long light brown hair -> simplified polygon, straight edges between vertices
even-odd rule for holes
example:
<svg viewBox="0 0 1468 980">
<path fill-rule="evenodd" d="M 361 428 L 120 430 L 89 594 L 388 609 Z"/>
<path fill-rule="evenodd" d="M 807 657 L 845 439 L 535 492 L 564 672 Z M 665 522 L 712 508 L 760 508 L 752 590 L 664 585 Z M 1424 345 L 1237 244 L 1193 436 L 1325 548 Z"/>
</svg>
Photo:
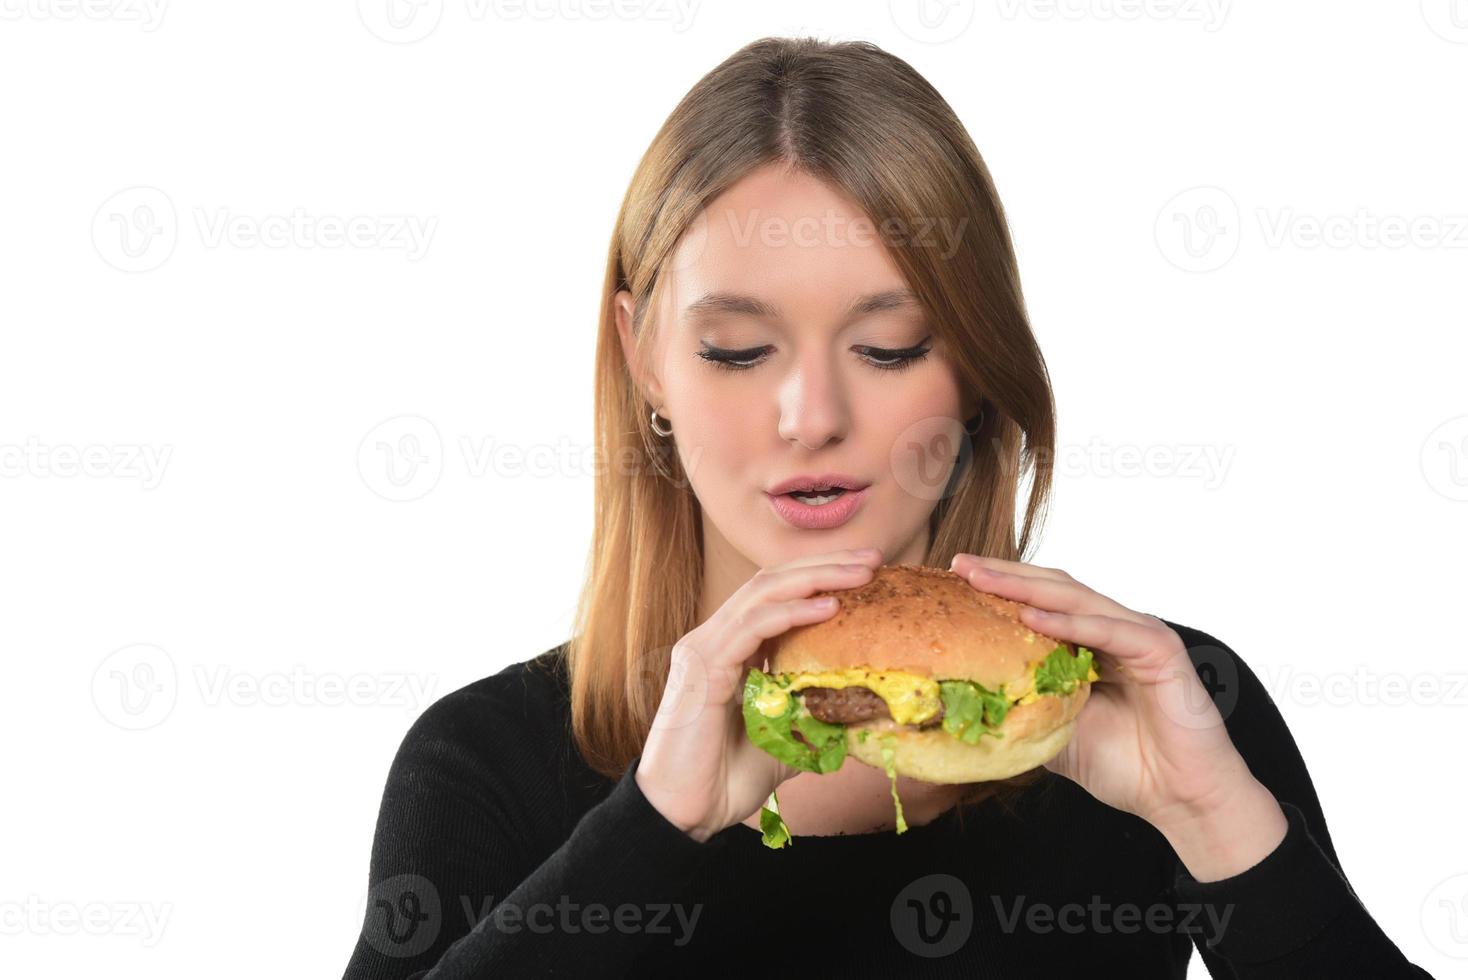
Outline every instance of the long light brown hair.
<svg viewBox="0 0 1468 980">
<path fill-rule="evenodd" d="M 568 649 L 573 740 L 589 766 L 617 779 L 642 749 L 665 687 L 672 644 L 694 627 L 703 569 L 700 508 L 671 442 L 652 433 L 648 406 L 629 372 L 616 327 L 614 296 L 627 289 L 634 299 L 634 357 L 645 357 L 667 264 L 683 234 L 709 201 L 758 167 L 774 162 L 803 171 L 847 192 L 877 228 L 903 230 L 882 238 L 945 350 L 961 389 L 984 408 L 984 421 L 929 519 L 930 544 L 923 564 L 945 568 L 958 551 L 1023 561 L 1039 528 L 1050 489 L 1055 432 L 1053 395 L 1044 361 L 1028 322 L 1011 237 L 992 179 L 975 145 L 944 98 L 906 62 L 870 43 L 764 37 L 738 50 L 694 85 L 660 128 L 631 179 L 613 230 L 602 296 L 595 366 L 595 518 L 587 572 Z M 953 234 L 939 249 L 918 236 L 936 220 Z M 1015 520 L 1024 477 L 1031 478 L 1022 520 Z"/>
</svg>

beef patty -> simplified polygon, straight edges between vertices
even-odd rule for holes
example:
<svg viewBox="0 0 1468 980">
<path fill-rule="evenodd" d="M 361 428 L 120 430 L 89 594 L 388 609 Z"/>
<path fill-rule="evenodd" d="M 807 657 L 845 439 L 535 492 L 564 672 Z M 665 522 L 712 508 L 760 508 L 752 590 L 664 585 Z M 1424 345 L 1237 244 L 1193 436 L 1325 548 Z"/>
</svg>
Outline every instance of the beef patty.
<svg viewBox="0 0 1468 980">
<path fill-rule="evenodd" d="M 892 716 L 884 698 L 869 689 L 861 686 L 849 686 L 844 688 L 812 687 L 803 689 L 804 702 L 811 715 L 824 722 L 847 724 Z M 925 728 L 941 722 L 943 710 L 941 705 L 936 716 L 915 727 Z"/>
</svg>

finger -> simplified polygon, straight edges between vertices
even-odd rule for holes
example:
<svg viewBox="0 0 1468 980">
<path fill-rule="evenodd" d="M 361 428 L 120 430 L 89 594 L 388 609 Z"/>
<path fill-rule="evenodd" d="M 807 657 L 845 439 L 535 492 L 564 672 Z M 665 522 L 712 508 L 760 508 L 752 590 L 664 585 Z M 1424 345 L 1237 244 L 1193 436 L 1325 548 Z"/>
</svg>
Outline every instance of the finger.
<svg viewBox="0 0 1468 980">
<path fill-rule="evenodd" d="M 840 591 L 868 583 L 876 572 L 871 564 L 855 563 L 830 563 L 805 566 L 762 570 L 744 584 L 728 606 L 736 610 L 760 603 L 807 597 L 818 591 Z"/>
<path fill-rule="evenodd" d="M 804 556 L 771 568 L 767 570 L 772 572 L 795 568 L 824 564 L 860 563 L 872 565 L 881 563 L 883 559 L 880 549 L 872 548 L 868 549 L 845 549 L 821 554 Z"/>
<path fill-rule="evenodd" d="M 1046 578 L 1058 580 L 1073 580 L 1069 574 L 1060 569 L 1045 567 L 1028 563 L 966 553 L 955 554 L 949 569 L 963 575 L 967 568 L 978 567 L 988 568 L 1009 574 Z"/>
<path fill-rule="evenodd" d="M 1129 671 L 1139 668 L 1156 667 L 1167 662 L 1172 653 L 1167 635 L 1149 622 L 1141 623 L 1109 616 L 1051 611 L 1027 606 L 1020 609 L 1021 620 L 1035 630 L 1057 639 L 1088 647 L 1111 664 Z M 1108 672 L 1100 671 L 1103 680 L 1120 680 L 1124 678 L 1106 676 Z"/>
<path fill-rule="evenodd" d="M 1011 574 L 980 565 L 964 566 L 960 573 L 975 589 L 1052 611 L 1112 616 L 1139 623 L 1148 622 L 1148 617 L 1129 609 L 1067 576 L 1061 580 L 1047 576 Z"/>
<path fill-rule="evenodd" d="M 744 609 L 712 631 L 708 638 L 698 641 L 709 645 L 708 658 L 711 669 L 727 669 L 759 666 L 760 648 L 763 640 L 778 636 L 794 627 L 827 619 L 839 609 L 839 603 L 826 601 L 821 597 L 801 597 L 779 601 L 758 603 Z"/>
</svg>

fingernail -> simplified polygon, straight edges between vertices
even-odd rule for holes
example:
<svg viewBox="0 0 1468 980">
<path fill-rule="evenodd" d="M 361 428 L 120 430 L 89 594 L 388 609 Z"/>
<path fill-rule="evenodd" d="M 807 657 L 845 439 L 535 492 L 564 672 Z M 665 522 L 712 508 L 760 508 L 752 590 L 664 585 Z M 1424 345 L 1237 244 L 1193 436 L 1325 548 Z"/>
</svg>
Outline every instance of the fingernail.
<svg viewBox="0 0 1468 980">
<path fill-rule="evenodd" d="M 879 549 L 874 547 L 867 547 L 856 550 L 855 554 L 865 557 L 875 557 L 880 555 L 881 553 Z"/>
</svg>

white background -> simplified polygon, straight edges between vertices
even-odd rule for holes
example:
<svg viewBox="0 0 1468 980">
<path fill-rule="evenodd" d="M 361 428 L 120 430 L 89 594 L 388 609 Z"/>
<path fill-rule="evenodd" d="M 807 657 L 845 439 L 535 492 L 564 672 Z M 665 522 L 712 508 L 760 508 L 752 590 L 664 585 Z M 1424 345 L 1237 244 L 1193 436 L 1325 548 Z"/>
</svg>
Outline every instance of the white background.
<svg viewBox="0 0 1468 980">
<path fill-rule="evenodd" d="M 8 792 L 0 813 L 0 950 L 9 976 L 339 976 L 354 945 L 382 782 L 402 735 L 428 702 L 566 638 L 591 523 L 591 370 L 596 310 L 612 220 L 636 161 L 671 107 L 698 78 L 748 40 L 775 33 L 872 40 L 908 60 L 952 102 L 989 163 L 1012 224 L 1031 315 L 1057 388 L 1062 450 L 1052 515 L 1036 563 L 1059 566 L 1124 603 L 1212 633 L 1239 652 L 1272 690 L 1310 765 L 1348 876 L 1374 916 L 1412 959 L 1442 977 L 1464 969 L 1468 936 L 1468 855 L 1462 842 L 1461 747 L 1467 712 L 1462 563 L 1468 548 L 1468 342 L 1466 338 L 1468 6 L 1426 3 L 972 2 L 913 4 L 629 2 L 625 4 L 430 2 L 397 29 L 377 3 L 172 3 L 0 0 L 0 277 L 0 601 L 6 674 L 0 693 Z M 353 218 L 355 240 L 324 248 L 318 235 Z M 391 471 L 379 443 L 423 457 Z"/>
</svg>

